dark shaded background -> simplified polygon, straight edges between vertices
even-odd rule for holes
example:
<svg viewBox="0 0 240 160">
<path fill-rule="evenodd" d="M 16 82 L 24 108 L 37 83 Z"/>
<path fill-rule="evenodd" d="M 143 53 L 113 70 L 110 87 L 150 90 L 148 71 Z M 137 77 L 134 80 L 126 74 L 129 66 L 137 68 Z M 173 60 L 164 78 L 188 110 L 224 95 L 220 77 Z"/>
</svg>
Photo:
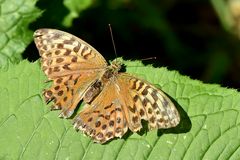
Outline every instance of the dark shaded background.
<svg viewBox="0 0 240 160">
<path fill-rule="evenodd" d="M 223 86 L 239 89 L 240 85 L 240 77 L 238 71 L 240 68 L 240 43 L 238 35 L 228 31 L 223 27 L 219 17 L 215 11 L 213 6 L 209 1 L 203 0 L 164 0 L 160 1 L 156 0 L 122 0 L 110 1 L 112 0 L 93 1 L 92 5 L 80 13 L 79 18 L 75 19 L 72 26 L 67 28 L 62 25 L 63 18 L 69 13 L 68 9 L 63 5 L 61 0 L 39 0 L 37 6 L 45 11 L 42 16 L 30 26 L 30 29 L 35 30 L 39 28 L 54 28 L 63 30 L 73 34 L 86 41 L 93 46 L 108 60 L 115 58 L 108 26 L 109 22 L 112 26 L 118 56 L 131 60 L 148 58 L 154 56 L 158 59 L 145 61 L 143 63 L 150 63 L 157 67 L 165 66 L 172 70 L 178 70 L 182 75 L 187 75 L 194 79 L 198 79 L 208 83 L 217 83 Z M 26 50 L 24 57 L 32 61 L 40 58 L 33 42 Z"/>
</svg>

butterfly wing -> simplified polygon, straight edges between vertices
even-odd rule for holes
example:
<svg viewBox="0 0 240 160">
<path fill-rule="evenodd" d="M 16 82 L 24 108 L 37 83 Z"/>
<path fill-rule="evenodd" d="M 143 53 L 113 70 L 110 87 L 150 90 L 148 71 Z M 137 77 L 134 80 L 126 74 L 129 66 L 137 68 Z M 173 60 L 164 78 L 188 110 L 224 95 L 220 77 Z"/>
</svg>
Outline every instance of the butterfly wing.
<svg viewBox="0 0 240 160">
<path fill-rule="evenodd" d="M 142 128 L 141 124 L 141 120 L 145 120 L 148 121 L 148 125 L 149 129 L 162 128 L 169 128 L 174 127 L 178 125 L 180 121 L 180 117 L 178 112 L 175 106 L 171 100 L 159 89 L 155 87 L 150 83 L 140 79 L 132 76 L 126 73 L 122 73 L 118 76 L 120 88 L 128 88 L 124 90 L 121 94 L 128 95 L 125 100 L 127 106 L 125 111 L 127 120 L 129 125 L 130 130 L 134 132 Z"/>
<path fill-rule="evenodd" d="M 118 75 L 114 79 L 110 79 L 108 84 L 104 87 L 102 91 L 91 104 L 86 104 L 84 108 L 74 120 L 74 127 L 82 131 L 86 134 L 90 136 L 97 142 L 103 143 L 114 137 L 121 137 L 127 132 L 128 128 L 132 131 L 135 132 L 139 131 L 142 127 L 141 120 L 143 119 L 149 122 L 149 129 L 158 128 L 168 128 L 176 126 L 180 120 L 178 112 L 174 105 L 171 101 L 163 92 L 147 82 L 143 81 L 128 74 L 121 73 Z"/>
<path fill-rule="evenodd" d="M 87 72 L 94 70 L 98 70 L 106 67 L 107 63 L 100 53 L 96 50 L 90 45 L 84 41 L 75 36 L 65 32 L 53 29 L 40 29 L 34 32 L 34 40 L 39 52 L 42 59 L 42 68 L 45 73 L 49 79 L 53 79 L 56 77 L 60 77 L 62 76 L 76 74 L 83 71 L 87 70 Z"/>
<path fill-rule="evenodd" d="M 128 129 L 127 123 L 123 110 L 124 105 L 122 100 L 120 94 L 116 88 L 116 86 L 110 81 L 103 89 L 101 93 L 95 98 L 91 104 L 85 104 L 82 111 L 74 118 L 74 127 L 82 131 L 86 134 L 92 137 L 96 142 L 103 143 L 110 139 L 114 137 L 121 137 L 125 134 Z"/>
<path fill-rule="evenodd" d="M 66 117 L 71 116 L 75 108 L 78 103 L 83 97 L 86 90 L 98 79 L 101 74 L 105 69 L 107 65 L 105 60 L 100 53 L 87 43 L 84 41 L 68 33 L 61 31 L 53 29 L 40 29 L 34 32 L 34 40 L 40 54 L 42 63 L 42 69 L 47 76 L 49 80 L 53 80 L 53 83 L 50 89 L 45 90 L 43 94 L 46 101 L 54 100 L 54 105 L 51 107 L 54 109 L 62 109 L 61 116 Z"/>
</svg>

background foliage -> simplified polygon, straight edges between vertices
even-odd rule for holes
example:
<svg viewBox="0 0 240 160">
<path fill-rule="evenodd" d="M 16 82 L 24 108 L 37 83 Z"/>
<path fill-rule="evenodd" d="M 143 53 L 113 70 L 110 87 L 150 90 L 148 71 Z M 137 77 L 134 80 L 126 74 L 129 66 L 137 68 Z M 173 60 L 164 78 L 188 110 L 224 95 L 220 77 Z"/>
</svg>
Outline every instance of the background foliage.
<svg viewBox="0 0 240 160">
<path fill-rule="evenodd" d="M 240 67 L 239 45 L 240 31 L 240 0 L 196 0 L 192 1 L 188 0 L 178 1 L 174 0 L 152 1 L 142 0 L 118 0 L 114 1 L 108 0 L 38 0 L 0 0 L 0 23 L 0 159 L 240 159 L 239 123 L 240 95 L 236 90 L 223 88 L 221 86 L 240 88 L 238 71 Z M 74 131 L 71 124 L 71 120 L 59 119 L 57 116 L 59 112 L 50 112 L 49 108 L 43 101 L 41 95 L 42 89 L 47 86 L 44 82 L 46 78 L 40 68 L 38 53 L 32 41 L 32 32 L 39 28 L 55 28 L 67 31 L 87 41 L 102 53 L 107 60 L 116 58 L 113 52 L 108 26 L 109 22 L 112 24 L 118 56 L 131 60 L 146 58 L 156 56 L 157 60 L 145 61 L 143 63 L 151 63 L 154 67 L 144 65 L 138 61 L 125 61 L 127 72 L 135 74 L 155 84 L 168 94 L 175 103 L 181 115 L 181 122 L 178 127 L 171 129 L 137 133 L 133 134 L 129 132 L 123 139 L 116 139 L 104 145 L 95 144 L 87 137 Z M 171 70 L 177 70 L 182 74 L 207 82 L 219 83 L 220 85 L 205 84 L 181 75 L 175 71 L 169 71 L 161 66 L 166 66 Z"/>
</svg>

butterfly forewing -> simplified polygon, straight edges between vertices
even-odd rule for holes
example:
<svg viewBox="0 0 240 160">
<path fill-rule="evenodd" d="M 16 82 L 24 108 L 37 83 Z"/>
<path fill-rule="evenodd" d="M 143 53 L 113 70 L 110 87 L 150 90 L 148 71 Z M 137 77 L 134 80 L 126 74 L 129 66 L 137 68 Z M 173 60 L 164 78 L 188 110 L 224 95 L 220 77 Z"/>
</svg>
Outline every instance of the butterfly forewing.
<svg viewBox="0 0 240 160">
<path fill-rule="evenodd" d="M 134 132 L 139 131 L 142 127 L 141 121 L 144 120 L 148 121 L 149 129 L 160 128 L 167 128 L 174 127 L 179 124 L 180 118 L 178 112 L 171 100 L 160 90 L 149 83 L 126 73 L 118 73 L 120 66 L 116 59 L 109 67 L 100 53 L 84 41 L 68 33 L 53 29 L 39 29 L 34 34 L 34 40 L 41 56 L 42 68 L 49 80 L 53 80 L 52 86 L 48 89 L 44 90 L 44 95 L 46 102 L 53 100 L 53 104 L 52 109 L 62 109 L 60 116 L 66 118 L 72 115 L 79 101 L 83 100 L 85 104 L 83 108 L 80 112 L 74 119 L 74 127 L 88 135 L 96 142 L 103 143 L 115 137 L 121 137 L 127 132 L 128 128 Z"/>
<path fill-rule="evenodd" d="M 42 68 L 45 73 L 50 80 L 53 80 L 53 83 L 50 89 L 46 89 L 43 94 L 46 101 L 54 100 L 54 103 L 51 109 L 62 109 L 62 112 L 60 116 L 65 117 L 71 116 L 76 106 L 79 102 L 84 96 L 85 91 L 96 81 L 104 70 L 107 64 L 104 58 L 92 47 L 88 44 L 82 40 L 70 34 L 58 30 L 50 29 L 38 29 L 34 34 L 34 40 L 41 56 Z"/>
<path fill-rule="evenodd" d="M 62 31 L 51 29 L 40 29 L 34 32 L 34 40 L 39 51 L 41 58 L 42 64 L 42 68 L 46 75 L 51 79 L 55 77 L 60 77 L 60 76 L 76 74 L 87 69 L 89 73 L 90 70 L 97 70 L 105 68 L 107 64 L 105 60 L 98 51 L 82 40 L 72 35 Z"/>
<path fill-rule="evenodd" d="M 139 114 L 140 119 L 146 120 L 148 121 L 149 129 L 160 128 L 167 128 L 174 127 L 179 124 L 180 118 L 178 112 L 171 100 L 159 89 L 158 89 L 149 83 L 143 80 L 141 80 L 128 74 L 121 74 L 122 79 L 125 81 L 125 87 L 129 86 L 129 93 L 132 97 L 134 104 L 132 108 L 137 108 L 133 110 L 129 109 L 130 113 L 132 111 L 138 111 L 138 116 Z M 134 123 L 134 117 L 131 122 Z"/>
</svg>

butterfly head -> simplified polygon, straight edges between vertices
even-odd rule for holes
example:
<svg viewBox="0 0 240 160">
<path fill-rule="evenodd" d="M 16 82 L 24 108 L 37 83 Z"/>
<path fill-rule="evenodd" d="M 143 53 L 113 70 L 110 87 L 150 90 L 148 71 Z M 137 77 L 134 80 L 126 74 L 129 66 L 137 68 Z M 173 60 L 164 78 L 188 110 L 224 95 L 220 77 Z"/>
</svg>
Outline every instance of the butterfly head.
<svg viewBox="0 0 240 160">
<path fill-rule="evenodd" d="M 116 72 L 118 72 L 120 70 L 123 63 L 121 58 L 118 58 L 114 59 L 111 63 L 111 69 L 112 69 Z"/>
</svg>

